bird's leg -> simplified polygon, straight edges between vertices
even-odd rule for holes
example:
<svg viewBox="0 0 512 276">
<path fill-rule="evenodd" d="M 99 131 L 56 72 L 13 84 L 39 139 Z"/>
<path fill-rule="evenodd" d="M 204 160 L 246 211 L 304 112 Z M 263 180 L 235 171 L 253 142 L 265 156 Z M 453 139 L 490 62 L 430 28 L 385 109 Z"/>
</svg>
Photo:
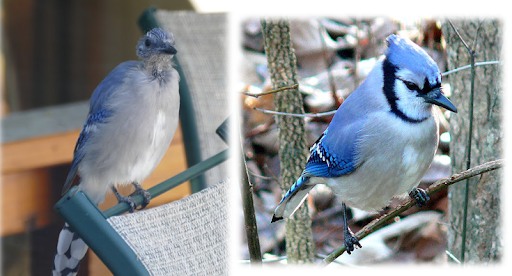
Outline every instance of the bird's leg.
<svg viewBox="0 0 512 276">
<path fill-rule="evenodd" d="M 427 202 L 430 199 L 427 193 L 422 189 L 415 187 L 417 188 L 413 188 L 409 193 L 409 196 L 413 199 L 418 207 L 423 207 Z"/>
<path fill-rule="evenodd" d="M 346 211 L 347 207 L 346 207 L 345 203 L 342 203 L 343 210 L 344 228 L 344 240 L 346 251 L 349 255 L 350 255 L 353 250 L 354 250 L 356 245 L 360 248 L 362 248 L 361 244 L 360 244 L 358 239 L 353 233 L 348 226 L 348 221 Z"/>
<path fill-rule="evenodd" d="M 149 192 L 143 188 L 142 187 L 139 183 L 135 182 L 132 182 L 132 184 L 135 188 L 135 191 L 129 196 L 132 197 L 136 195 L 140 195 L 143 197 L 143 201 L 139 209 L 137 210 L 141 210 L 145 208 L 149 203 L 151 199 L 151 196 Z"/>
<path fill-rule="evenodd" d="M 117 199 L 119 203 L 124 202 L 126 202 L 129 206 L 129 212 L 132 213 L 136 208 L 136 204 L 134 200 L 130 197 L 121 195 L 118 191 L 114 186 L 112 186 L 112 190 Z"/>
</svg>

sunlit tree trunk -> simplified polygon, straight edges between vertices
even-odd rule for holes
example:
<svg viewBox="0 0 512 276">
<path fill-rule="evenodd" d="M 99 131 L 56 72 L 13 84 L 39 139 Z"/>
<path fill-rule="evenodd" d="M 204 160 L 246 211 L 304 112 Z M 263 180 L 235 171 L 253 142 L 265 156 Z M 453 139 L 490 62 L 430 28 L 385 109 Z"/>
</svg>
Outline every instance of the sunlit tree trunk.
<svg viewBox="0 0 512 276">
<path fill-rule="evenodd" d="M 263 20 L 262 22 L 265 48 L 273 89 L 289 86 L 297 84 L 296 58 L 290 39 L 290 29 L 288 20 Z M 279 131 L 279 154 L 281 165 L 281 183 L 284 194 L 300 175 L 306 163 L 308 150 L 305 133 L 305 122 L 303 118 L 288 116 L 275 116 Z M 307 204 L 303 204 L 294 215 L 292 219 L 286 219 L 286 249 L 289 263 L 313 263 L 315 252 L 311 228 L 311 220 L 308 213 Z M 297 88 L 275 93 L 275 105 L 277 111 L 289 113 L 304 113 L 302 98 Z"/>
<path fill-rule="evenodd" d="M 466 186 L 465 181 L 449 187 L 449 211 L 448 250 L 459 260 L 463 259 L 467 263 L 488 263 L 500 260 L 502 253 L 502 229 L 500 204 L 502 177 L 502 170 L 497 170 L 469 180 L 465 253 L 464 257 L 461 255 Z M 470 162 L 473 166 L 502 157 L 502 145 L 503 133 L 501 117 L 502 108 L 501 95 L 501 65 L 488 65 L 476 67 L 473 108 L 474 112 L 473 119 L 472 141 Z M 471 70 L 466 70 L 448 76 L 452 91 L 451 99 L 458 110 L 458 114 L 452 114 L 450 119 L 451 135 L 450 153 L 453 163 L 453 171 L 458 172 L 466 169 L 468 153 L 467 149 L 469 126 L 469 113 L 471 82 Z M 455 27 L 469 46 L 476 52 L 476 62 L 501 60 L 502 30 L 500 22 L 490 19 L 453 20 Z M 448 70 L 470 64 L 470 55 L 450 25 L 446 21 L 442 28 L 446 41 Z"/>
</svg>

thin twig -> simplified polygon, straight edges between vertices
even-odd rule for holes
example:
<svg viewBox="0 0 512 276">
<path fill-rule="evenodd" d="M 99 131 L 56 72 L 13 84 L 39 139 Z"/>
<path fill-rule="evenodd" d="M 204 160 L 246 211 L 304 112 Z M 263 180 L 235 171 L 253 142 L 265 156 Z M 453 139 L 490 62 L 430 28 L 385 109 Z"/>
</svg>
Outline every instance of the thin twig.
<svg viewBox="0 0 512 276">
<path fill-rule="evenodd" d="M 473 49 L 469 47 L 450 20 L 447 20 L 457 35 L 459 39 L 463 44 L 466 48 L 470 56 L 471 72 L 470 96 L 469 103 L 469 122 L 468 141 L 466 147 L 466 169 L 469 169 L 471 165 L 471 154 L 473 122 L 473 115 L 474 93 L 475 71 L 475 57 L 476 53 Z M 468 208 L 469 198 L 469 178 L 465 184 L 465 197 L 463 215 L 463 225 L 461 241 L 461 255 L 460 260 L 463 265 L 465 258 L 466 236 Z M 474 42 L 474 46 L 478 35 L 479 26 L 477 30 L 476 36 Z"/>
<path fill-rule="evenodd" d="M 446 188 L 451 185 L 472 177 L 478 175 L 501 168 L 504 162 L 502 158 L 497 160 L 488 162 L 451 176 L 451 177 L 439 180 L 426 189 L 427 194 L 430 196 Z M 360 240 L 367 236 L 371 233 L 383 226 L 389 221 L 391 220 L 414 205 L 414 201 L 411 198 L 404 203 L 396 207 L 386 214 L 372 221 L 356 233 L 356 237 Z M 344 252 L 345 252 L 345 245 L 335 250 L 324 259 L 322 260 L 321 265 L 327 265 L 332 262 Z"/>
<path fill-rule="evenodd" d="M 333 263 L 335 263 L 346 266 L 353 267 L 359 267 L 359 266 L 348 263 L 343 262 L 338 260 L 334 260 Z M 327 255 L 318 253 L 315 256 L 316 259 L 323 259 L 327 257 Z"/>
<path fill-rule="evenodd" d="M 471 64 L 464 66 L 451 70 L 447 71 L 443 73 L 442 74 L 443 77 L 460 71 L 469 69 L 471 68 Z M 501 61 L 487 61 L 483 62 L 477 62 L 475 63 L 475 67 L 478 66 L 497 65 L 501 64 Z"/>
<path fill-rule="evenodd" d="M 259 179 L 266 180 L 274 180 L 274 178 L 269 176 L 264 176 L 254 172 L 249 169 L 247 169 L 248 174 L 249 174 Z"/>
<path fill-rule="evenodd" d="M 325 62 L 329 85 L 331 90 L 333 99 L 336 105 L 336 107 L 339 107 L 341 103 L 337 97 L 336 94 L 336 83 L 335 83 L 331 68 L 329 65 L 329 60 L 327 47 L 326 43 L 325 38 L 322 31 L 325 30 L 325 32 L 327 32 L 321 22 L 318 20 L 317 22 L 320 26 L 319 30 L 319 34 L 322 45 L 322 52 L 324 59 Z"/>
<path fill-rule="evenodd" d="M 445 252 L 447 255 L 449 257 L 454 261 L 459 264 L 461 264 L 461 263 L 452 253 L 447 250 Z"/>
<path fill-rule="evenodd" d="M 243 207 L 244 219 L 246 231 L 247 242 L 249 254 L 250 256 L 251 264 L 256 265 L 261 265 L 262 259 L 261 251 L 258 234 L 257 227 L 256 218 L 253 201 L 253 186 L 248 176 L 248 170 L 246 165 L 244 156 L 243 151 L 243 147 L 241 146 L 239 155 L 241 159 L 240 161 L 241 165 L 241 188 Z M 243 145 L 242 140 L 240 136 L 240 145 Z"/>
<path fill-rule="evenodd" d="M 291 116 L 300 117 L 324 117 L 334 115 L 336 112 L 336 110 L 320 113 L 314 113 L 316 114 L 310 113 L 303 114 L 289 113 L 281 112 L 269 110 L 262 109 L 255 107 L 253 107 L 253 109 L 261 112 L 266 114 L 277 115 Z"/>
<path fill-rule="evenodd" d="M 266 162 L 263 166 L 263 168 L 267 174 L 269 174 L 276 183 L 278 183 L 278 186 L 281 186 L 281 182 L 278 176 L 274 174 L 270 168 L 269 167 L 267 163 Z"/>
<path fill-rule="evenodd" d="M 258 98 L 261 96 L 267 95 L 280 92 L 287 90 L 297 89 L 299 86 L 299 84 L 293 84 L 295 85 L 282 87 L 264 92 L 258 93 L 250 93 L 246 91 L 242 91 L 241 93 L 245 95 L 253 97 Z"/>
<path fill-rule="evenodd" d="M 262 263 L 270 263 L 279 262 L 285 260 L 287 260 L 287 256 L 280 256 L 275 258 L 269 259 L 264 259 L 263 258 Z M 251 262 L 251 260 L 239 260 L 239 263 L 242 264 L 250 264 Z"/>
<path fill-rule="evenodd" d="M 270 118 L 272 119 L 266 121 L 264 124 L 260 125 L 257 126 L 246 133 L 245 138 L 251 138 L 257 135 L 263 134 L 266 133 L 271 130 L 271 128 L 275 122 L 274 117 Z"/>
<path fill-rule="evenodd" d="M 460 34 L 457 29 L 456 29 L 451 21 L 452 20 L 448 20 L 449 23 L 465 47 L 468 51 L 469 52 L 473 51 L 472 50 L 466 43 L 462 38 Z"/>
</svg>

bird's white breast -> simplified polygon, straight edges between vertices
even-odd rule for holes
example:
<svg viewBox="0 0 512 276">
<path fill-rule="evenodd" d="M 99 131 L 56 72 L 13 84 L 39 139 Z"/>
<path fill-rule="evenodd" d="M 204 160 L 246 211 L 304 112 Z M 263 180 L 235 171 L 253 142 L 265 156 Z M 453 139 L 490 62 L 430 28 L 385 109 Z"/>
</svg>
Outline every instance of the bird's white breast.
<svg viewBox="0 0 512 276">
<path fill-rule="evenodd" d="M 141 133 L 148 139 L 141 145 L 141 149 L 133 163 L 130 172 L 130 179 L 141 179 L 142 182 L 157 166 L 165 154 L 171 142 L 178 124 L 179 116 L 179 106 L 178 79 L 175 78 L 174 80 L 165 82 L 165 85 L 157 85 L 158 80 L 153 80 L 151 83 L 155 90 L 151 91 L 147 91 L 144 93 L 152 93 L 156 101 L 146 107 L 152 111 L 144 114 L 149 117 L 145 121 L 146 126 L 140 126 L 145 133 Z M 177 73 L 172 76 L 177 76 Z"/>
<path fill-rule="evenodd" d="M 172 130 L 165 128 L 167 119 L 162 111 L 158 110 L 156 117 L 156 120 L 152 122 L 152 126 L 150 126 L 149 131 L 152 134 L 148 136 L 150 142 L 147 144 L 147 148 L 139 153 L 138 157 L 135 159 L 131 169 L 129 179 L 144 179 L 148 176 L 148 172 L 151 173 L 156 167 L 162 158 L 170 143 L 169 135 L 165 134 Z"/>
<path fill-rule="evenodd" d="M 418 175 L 419 167 L 418 169 L 419 152 L 414 147 L 410 145 L 406 145 L 403 150 L 401 166 L 405 177 L 408 178 Z"/>
</svg>

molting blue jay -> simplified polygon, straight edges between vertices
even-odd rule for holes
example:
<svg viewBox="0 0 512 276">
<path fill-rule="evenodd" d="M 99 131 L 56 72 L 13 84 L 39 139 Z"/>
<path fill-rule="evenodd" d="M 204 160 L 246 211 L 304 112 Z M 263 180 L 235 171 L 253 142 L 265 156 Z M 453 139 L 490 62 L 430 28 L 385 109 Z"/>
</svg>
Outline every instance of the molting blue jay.
<svg viewBox="0 0 512 276">
<path fill-rule="evenodd" d="M 179 116 L 179 75 L 173 67 L 172 57 L 177 53 L 173 37 L 160 29 L 152 29 L 137 43 L 137 54 L 143 61 L 129 61 L 121 63 L 98 85 L 91 98 L 89 114 L 78 139 L 74 152 L 74 159 L 63 189 L 63 194 L 69 189 L 77 173 L 80 175 L 79 189 L 83 190 L 94 203 L 98 204 L 104 201 L 105 193 L 112 190 L 120 202 L 127 202 L 130 206 L 130 213 L 137 207 L 131 197 L 120 195 L 114 186 L 133 184 L 137 190 L 131 195 L 140 194 L 144 197 L 143 208 L 150 202 L 150 195 L 140 185 L 153 171 L 162 159 L 170 144 L 178 124 Z M 71 232 L 67 222 L 60 234 L 54 261 L 53 275 L 76 275 L 80 262 L 87 250 L 87 246 L 76 233 Z"/>
<path fill-rule="evenodd" d="M 365 80 L 340 106 L 328 127 L 311 148 L 311 153 L 303 173 L 287 192 L 275 210 L 272 222 L 291 216 L 305 199 L 310 190 L 317 184 L 327 184 L 342 201 L 345 226 L 345 239 L 346 251 L 350 254 L 356 245 L 361 247 L 358 240 L 348 227 L 346 215 L 346 204 L 367 211 L 376 211 L 386 206 L 391 198 L 408 192 L 419 206 L 424 205 L 428 199 L 428 195 L 417 186 L 431 164 L 438 145 L 438 122 L 432 111 L 434 104 L 456 113 L 456 107 L 441 93 L 441 75 L 437 65 L 425 51 L 408 39 L 395 35 L 390 35 L 387 39 L 388 49 Z"/>
</svg>

